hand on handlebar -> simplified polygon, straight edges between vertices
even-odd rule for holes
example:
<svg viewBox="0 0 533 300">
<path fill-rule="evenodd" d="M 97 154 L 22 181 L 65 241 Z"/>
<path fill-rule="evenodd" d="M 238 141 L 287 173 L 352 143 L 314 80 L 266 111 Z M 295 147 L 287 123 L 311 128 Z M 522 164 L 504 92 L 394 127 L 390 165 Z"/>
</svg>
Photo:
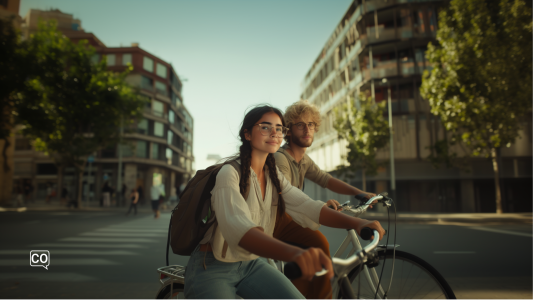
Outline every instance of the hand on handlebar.
<svg viewBox="0 0 533 300">
<path fill-rule="evenodd" d="M 340 206 L 342 205 L 337 201 L 333 199 L 329 199 L 326 204 L 328 207 L 332 207 L 332 208 L 337 211 L 341 211 L 344 209 Z"/>
<path fill-rule="evenodd" d="M 358 199 L 365 198 L 363 199 L 369 200 L 371 198 L 376 196 L 377 195 L 373 193 L 369 193 L 363 192 L 363 193 L 356 195 L 355 195 L 357 200 Z M 376 204 L 377 202 L 377 200 L 376 200 L 372 202 L 372 204 Z M 373 208 L 373 205 L 369 205 L 369 208 Z"/>
<path fill-rule="evenodd" d="M 327 275 L 329 279 L 333 278 L 334 274 L 331 259 L 324 253 L 322 249 L 312 247 L 307 249 L 302 249 L 292 260 L 300 267 L 302 275 L 301 278 L 306 280 L 311 281 L 315 275 L 315 273 L 320 272 L 324 268 L 328 271 Z"/>
<path fill-rule="evenodd" d="M 358 235 L 361 235 L 361 230 L 366 227 L 373 229 L 378 231 L 380 235 L 379 240 L 381 240 L 386 233 L 386 232 L 378 221 L 376 220 L 371 221 L 371 220 L 360 219 L 360 222 L 356 228 L 353 228 L 357 231 Z"/>
</svg>

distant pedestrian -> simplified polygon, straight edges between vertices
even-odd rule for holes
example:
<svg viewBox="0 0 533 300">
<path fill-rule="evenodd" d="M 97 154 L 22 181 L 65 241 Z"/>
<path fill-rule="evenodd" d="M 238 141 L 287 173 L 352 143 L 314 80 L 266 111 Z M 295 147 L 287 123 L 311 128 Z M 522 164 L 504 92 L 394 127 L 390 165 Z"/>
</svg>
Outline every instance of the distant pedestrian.
<svg viewBox="0 0 533 300">
<path fill-rule="evenodd" d="M 106 181 L 102 189 L 103 205 L 105 207 L 109 207 L 111 204 L 111 194 L 113 191 L 113 190 L 109 185 L 107 181 Z"/>
<path fill-rule="evenodd" d="M 126 201 L 126 197 L 127 187 L 125 184 L 122 184 L 121 193 L 120 203 L 121 205 L 125 205 Z"/>
<path fill-rule="evenodd" d="M 15 201 L 16 207 L 20 207 L 24 206 L 24 194 L 23 187 L 19 185 L 17 185 L 16 190 L 16 197 Z"/>
<path fill-rule="evenodd" d="M 32 198 L 31 200 L 31 197 L 33 190 L 33 185 L 32 185 L 30 180 L 24 180 L 24 187 L 23 185 L 24 192 L 23 190 L 26 203 L 28 203 L 28 201 L 34 202 Z"/>
<path fill-rule="evenodd" d="M 68 191 L 66 187 L 63 187 L 61 193 L 60 204 L 63 205 L 67 204 Z"/>
<path fill-rule="evenodd" d="M 159 204 L 160 200 L 161 192 L 160 188 L 156 186 L 152 186 L 150 191 L 151 199 L 152 210 L 154 211 L 154 216 L 156 219 L 159 218 L 160 214 L 159 209 Z"/>
<path fill-rule="evenodd" d="M 72 205 L 74 208 L 78 208 L 78 203 L 77 199 L 73 197 L 73 198 L 68 197 L 68 193 L 66 196 L 67 201 L 68 200 L 67 204 L 67 208 L 70 208 Z"/>
<path fill-rule="evenodd" d="M 144 192 L 142 186 L 139 185 L 137 189 L 138 195 L 139 193 L 140 204 L 143 205 L 145 204 Z"/>
<path fill-rule="evenodd" d="M 131 203 L 126 215 L 130 215 L 129 214 L 132 208 L 134 209 L 134 215 L 138 214 L 137 213 L 137 205 L 139 198 L 139 193 L 134 189 L 133 188 L 130 194 Z"/>
<path fill-rule="evenodd" d="M 51 202 L 51 198 L 55 197 L 56 195 L 55 187 L 52 183 L 48 183 L 47 186 L 47 192 L 46 203 L 50 203 Z"/>
</svg>

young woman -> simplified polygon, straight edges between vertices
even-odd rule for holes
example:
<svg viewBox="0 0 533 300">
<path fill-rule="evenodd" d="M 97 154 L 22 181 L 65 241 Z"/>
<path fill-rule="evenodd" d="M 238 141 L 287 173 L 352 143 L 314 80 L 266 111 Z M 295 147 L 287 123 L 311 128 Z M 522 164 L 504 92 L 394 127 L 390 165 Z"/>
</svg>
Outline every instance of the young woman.
<svg viewBox="0 0 533 300">
<path fill-rule="evenodd" d="M 186 269 L 185 284 L 185 298 L 236 298 L 236 294 L 243 298 L 304 298 L 292 283 L 281 273 L 258 257 L 267 257 L 279 260 L 296 262 L 302 270 L 303 278 L 309 280 L 324 266 L 328 271 L 327 278 L 333 278 L 333 271 L 331 261 L 320 248 L 302 249 L 282 242 L 272 237 L 277 218 L 286 212 L 302 226 L 317 230 L 320 224 L 337 228 L 354 229 L 359 233 L 363 227 L 370 227 L 380 231 L 380 239 L 385 232 L 378 222 L 349 217 L 326 207 L 324 202 L 311 199 L 301 191 L 289 183 L 276 167 L 273 154 L 278 150 L 286 132 L 282 114 L 278 109 L 268 106 L 258 106 L 247 113 L 239 133 L 242 144 L 237 158 L 241 168 L 241 177 L 231 165 L 224 165 L 218 173 L 215 186 L 212 191 L 211 204 L 218 223 L 208 231 L 198 247 L 191 255 Z M 241 194 L 246 188 L 250 184 L 248 198 L 244 199 Z"/>
</svg>

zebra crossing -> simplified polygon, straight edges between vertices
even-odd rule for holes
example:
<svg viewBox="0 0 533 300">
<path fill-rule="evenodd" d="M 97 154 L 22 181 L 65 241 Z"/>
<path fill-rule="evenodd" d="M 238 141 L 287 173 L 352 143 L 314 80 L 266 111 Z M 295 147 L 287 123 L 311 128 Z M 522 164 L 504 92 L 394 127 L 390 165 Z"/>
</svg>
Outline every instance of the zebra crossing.
<svg viewBox="0 0 533 300">
<path fill-rule="evenodd" d="M 27 245 L 18 249 L 0 249 L 0 280 L 17 278 L 44 281 L 89 281 L 98 280 L 98 278 L 83 273 L 83 267 L 92 266 L 104 266 L 117 267 L 128 264 L 131 258 L 143 256 L 155 246 L 160 244 L 167 238 L 168 222 L 164 220 L 154 220 L 152 216 L 142 217 L 138 216 L 132 220 L 99 228 L 71 236 L 62 237 L 54 241 Z M 30 250 L 50 250 L 50 264 L 48 271 L 42 268 L 30 268 L 29 258 Z M 54 269 L 55 266 L 75 267 L 82 272 L 73 272 L 71 268 Z"/>
</svg>

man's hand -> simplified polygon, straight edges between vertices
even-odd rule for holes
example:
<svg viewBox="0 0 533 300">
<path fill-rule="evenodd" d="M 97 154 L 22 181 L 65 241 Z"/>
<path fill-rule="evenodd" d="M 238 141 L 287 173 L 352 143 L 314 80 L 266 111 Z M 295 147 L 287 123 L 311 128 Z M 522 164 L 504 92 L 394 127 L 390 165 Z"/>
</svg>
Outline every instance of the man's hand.
<svg viewBox="0 0 533 300">
<path fill-rule="evenodd" d="M 360 193 L 364 195 L 367 200 L 371 199 L 371 198 L 376 196 L 377 195 L 373 193 L 369 193 L 363 192 L 364 193 Z M 376 200 L 371 203 L 373 204 L 377 204 L 377 200 Z M 373 208 L 373 205 L 369 205 L 370 208 Z M 359 193 L 358 195 L 360 195 Z"/>
<path fill-rule="evenodd" d="M 328 206 L 332 206 L 334 210 L 338 211 L 342 211 L 343 209 L 338 201 L 334 200 L 335 199 L 331 199 L 327 201 L 326 205 Z"/>
<path fill-rule="evenodd" d="M 386 233 L 385 231 L 377 220 L 372 221 L 370 220 L 360 219 L 360 221 L 358 225 L 355 229 L 359 235 L 361 234 L 361 230 L 365 227 L 369 227 L 370 228 L 378 231 L 380 235 L 379 240 L 381 240 Z"/>
</svg>

